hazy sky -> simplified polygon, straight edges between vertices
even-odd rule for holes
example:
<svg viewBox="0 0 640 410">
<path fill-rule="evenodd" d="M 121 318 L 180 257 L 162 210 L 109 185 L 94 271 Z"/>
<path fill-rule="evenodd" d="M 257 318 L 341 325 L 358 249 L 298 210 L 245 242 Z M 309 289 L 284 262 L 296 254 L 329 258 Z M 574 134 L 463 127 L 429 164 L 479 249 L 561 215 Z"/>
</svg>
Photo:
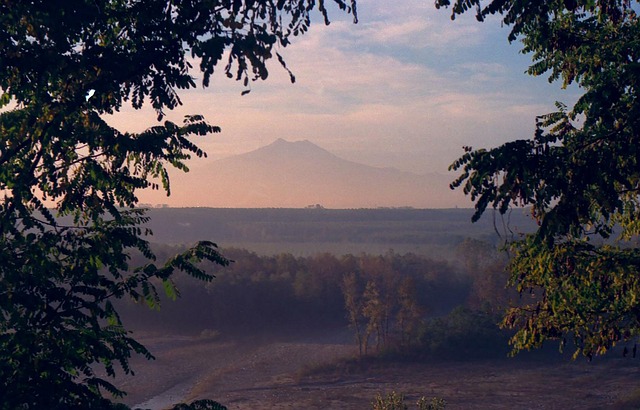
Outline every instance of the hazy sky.
<svg viewBox="0 0 640 410">
<path fill-rule="evenodd" d="M 209 153 L 209 159 L 193 163 L 193 167 L 203 166 L 208 161 L 253 150 L 281 138 L 292 141 L 306 139 L 346 159 L 374 166 L 388 166 L 419 173 L 436 172 L 446 173 L 448 165 L 460 155 L 462 146 L 489 147 L 514 139 L 532 137 L 535 115 L 552 111 L 556 99 L 569 103 L 575 99 L 574 91 L 561 90 L 560 84 L 549 84 L 546 77 L 531 78 L 524 73 L 531 57 L 520 54 L 521 44 L 507 42 L 508 29 L 502 27 L 498 19 L 478 24 L 472 14 L 451 22 L 449 10 L 436 10 L 432 0 L 407 0 L 390 2 L 386 0 L 362 0 L 358 2 L 360 23 L 353 25 L 349 16 L 332 13 L 337 18 L 327 28 L 318 20 L 308 33 L 294 40 L 292 46 L 279 50 L 298 80 L 291 85 L 287 74 L 276 61 L 271 61 L 269 80 L 251 83 L 251 93 L 241 97 L 242 84 L 228 79 L 220 72 L 210 88 L 194 90 L 183 94 L 184 105 L 168 117 L 179 122 L 184 114 L 203 114 L 210 122 L 222 127 L 222 133 L 205 138 L 200 144 Z M 153 124 L 154 116 L 150 111 L 125 110 L 113 120 L 118 128 L 136 131 Z"/>
</svg>

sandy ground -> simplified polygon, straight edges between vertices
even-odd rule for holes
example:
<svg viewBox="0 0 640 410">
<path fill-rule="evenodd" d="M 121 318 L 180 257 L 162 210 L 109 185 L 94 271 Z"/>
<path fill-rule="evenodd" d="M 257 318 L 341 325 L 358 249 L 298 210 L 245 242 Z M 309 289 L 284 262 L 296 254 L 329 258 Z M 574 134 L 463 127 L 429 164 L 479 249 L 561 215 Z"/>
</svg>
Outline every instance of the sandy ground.
<svg viewBox="0 0 640 410">
<path fill-rule="evenodd" d="M 337 335 L 328 333 L 310 338 L 295 337 L 288 340 L 269 338 L 251 338 L 232 342 L 220 340 L 181 336 L 146 337 L 141 339 L 158 358 L 154 361 L 134 360 L 135 377 L 120 378 L 119 385 L 129 392 L 125 403 L 155 410 L 166 408 L 177 402 L 205 398 L 217 400 L 231 409 L 368 409 L 376 394 L 395 391 L 404 393 L 410 406 L 421 396 L 445 398 L 448 409 L 609 409 L 621 398 L 626 397 L 640 386 L 640 360 L 616 358 L 589 362 L 550 361 L 539 356 L 518 359 L 478 360 L 467 362 L 443 362 L 380 364 L 359 369 L 336 364 L 356 353 L 354 345 L 345 340 L 344 333 Z"/>
</svg>

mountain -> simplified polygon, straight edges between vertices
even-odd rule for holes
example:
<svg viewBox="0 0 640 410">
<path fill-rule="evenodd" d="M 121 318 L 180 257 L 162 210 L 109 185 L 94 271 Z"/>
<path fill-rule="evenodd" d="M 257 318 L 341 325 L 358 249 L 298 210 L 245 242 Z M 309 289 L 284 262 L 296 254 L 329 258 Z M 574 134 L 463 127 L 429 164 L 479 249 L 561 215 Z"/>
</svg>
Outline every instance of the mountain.
<svg viewBox="0 0 640 410">
<path fill-rule="evenodd" d="M 464 199 L 460 192 L 452 192 L 447 186 L 454 177 L 440 174 L 419 175 L 390 168 L 378 168 L 344 160 L 308 141 L 289 142 L 279 139 L 271 144 L 251 152 L 214 161 L 204 167 L 198 168 L 186 175 L 172 178 L 172 197 L 156 200 L 142 196 L 143 202 L 162 202 L 174 206 L 196 206 L 252 208 L 270 207 L 295 208 L 318 204 L 328 208 L 365 208 L 388 207 L 446 208 L 461 206 L 469 207 L 470 202 Z"/>
</svg>

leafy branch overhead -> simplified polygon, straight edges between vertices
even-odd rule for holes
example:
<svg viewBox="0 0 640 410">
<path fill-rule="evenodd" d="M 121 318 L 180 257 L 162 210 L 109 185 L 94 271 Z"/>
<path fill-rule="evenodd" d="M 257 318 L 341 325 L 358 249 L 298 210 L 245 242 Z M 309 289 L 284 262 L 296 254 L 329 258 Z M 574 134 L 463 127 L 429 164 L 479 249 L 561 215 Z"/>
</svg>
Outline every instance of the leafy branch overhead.
<svg viewBox="0 0 640 410">
<path fill-rule="evenodd" d="M 180 90 L 209 85 L 216 69 L 248 86 L 249 81 L 268 78 L 267 61 L 273 57 L 292 75 L 278 51 L 310 28 L 312 12 L 317 9 L 328 24 L 328 11 L 324 1 L 304 0 L 156 0 L 134 1 L 127 0 L 0 1 L 0 190 L 4 197 L 0 201 L 0 408 L 94 409 L 115 408 L 111 400 L 125 394 L 109 381 L 118 368 L 130 374 L 129 359 L 135 353 L 153 357 L 123 325 L 112 301 L 127 296 L 156 308 L 158 304 L 158 285 L 173 299 L 180 294 L 171 278 L 179 271 L 206 282 L 214 278 L 198 264 L 205 260 L 224 265 L 229 263 L 212 242 L 201 242 L 165 263 L 158 263 L 147 241 L 146 214 L 136 207 L 138 189 L 153 188 L 171 192 L 167 168 L 188 171 L 187 160 L 206 155 L 192 139 L 221 131 L 197 115 L 187 116 L 182 123 L 164 121 L 165 113 L 181 104 Z M 103 119 L 127 105 L 137 108 L 152 106 L 159 120 L 141 133 L 128 133 L 116 129 Z M 333 0 L 338 8 L 356 16 L 355 1 Z M 131 266 L 132 253 L 142 254 L 148 262 L 141 266 Z M 214 401 L 200 401 L 189 408 L 218 408 Z"/>
<path fill-rule="evenodd" d="M 637 96 L 640 83 L 640 22 L 636 13 L 638 2 L 625 0 L 585 1 L 457 1 L 439 0 L 436 6 L 452 8 L 452 18 L 473 8 L 479 20 L 498 13 L 511 29 L 509 39 L 522 41 L 524 53 L 530 53 L 533 61 L 528 70 L 529 75 L 548 75 L 551 82 L 560 81 L 563 87 L 577 85 L 584 92 L 571 108 L 557 102 L 557 111 L 538 117 L 533 138 L 514 141 L 490 150 L 466 148 L 464 155 L 450 166 L 461 173 L 451 187 L 461 187 L 476 203 L 475 221 L 489 206 L 505 212 L 512 206 L 529 207 L 539 226 L 537 232 L 513 244 L 514 255 L 511 282 L 522 292 L 535 294 L 531 302 L 510 310 L 504 324 L 519 329 L 512 342 L 516 350 L 538 347 L 547 339 L 575 340 L 576 354 L 581 352 L 588 356 L 604 353 L 617 343 L 635 338 L 640 330 L 637 295 L 639 290 L 637 281 L 639 250 L 631 243 L 640 233 L 639 215 L 640 169 L 640 103 Z"/>
</svg>

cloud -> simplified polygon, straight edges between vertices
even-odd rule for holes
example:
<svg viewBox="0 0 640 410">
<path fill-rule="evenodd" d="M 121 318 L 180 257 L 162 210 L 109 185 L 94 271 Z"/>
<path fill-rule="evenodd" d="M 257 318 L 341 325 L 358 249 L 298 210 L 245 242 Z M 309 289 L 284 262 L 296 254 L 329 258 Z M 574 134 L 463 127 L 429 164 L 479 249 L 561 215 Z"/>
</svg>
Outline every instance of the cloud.
<svg viewBox="0 0 640 410">
<path fill-rule="evenodd" d="M 354 26 L 347 18 L 335 20 L 328 28 L 316 23 L 306 35 L 295 39 L 290 47 L 280 50 L 297 79 L 296 84 L 291 85 L 288 74 L 275 61 L 271 62 L 268 81 L 252 83 L 250 95 L 240 96 L 243 86 L 220 75 L 214 76 L 210 89 L 191 90 L 182 94 L 185 105 L 169 115 L 170 120 L 180 121 L 184 114 L 201 113 L 210 121 L 222 127 L 223 133 L 204 140 L 201 145 L 215 158 L 246 152 L 267 144 L 280 137 L 291 140 L 308 139 L 332 151 L 348 154 L 351 160 L 372 161 L 379 166 L 390 166 L 413 171 L 443 171 L 460 153 L 461 145 L 493 146 L 518 137 L 531 136 L 535 115 L 550 111 L 555 97 L 549 93 L 546 81 L 523 81 L 522 57 L 517 55 L 517 49 L 495 41 L 497 29 L 487 23 L 481 24 L 468 17 L 451 22 L 447 11 L 436 11 L 431 4 L 416 0 L 397 2 L 375 0 L 359 2 L 361 23 Z M 154 123 L 152 110 L 137 111 L 126 109 L 110 120 L 119 127 L 138 131 Z"/>
<path fill-rule="evenodd" d="M 458 48 L 467 48 L 481 43 L 486 37 L 488 31 L 483 29 L 475 20 L 464 16 L 452 22 L 446 10 L 438 10 L 422 1 L 391 2 L 377 0 L 359 3 L 360 22 L 354 26 L 350 20 L 342 19 L 335 21 L 328 27 L 314 27 L 304 41 L 314 38 L 326 43 L 332 43 L 339 47 L 355 46 L 368 48 L 401 47 L 409 50 L 424 49 L 441 52 L 450 51 L 450 46 L 454 45 Z"/>
<path fill-rule="evenodd" d="M 380 21 L 366 25 L 362 32 L 362 38 L 380 45 L 402 46 L 411 49 L 428 49 L 446 51 L 453 43 L 462 48 L 467 48 L 480 43 L 483 37 L 479 27 L 466 24 L 444 24 L 438 19 L 413 16 L 409 20 L 397 23 Z"/>
</svg>

